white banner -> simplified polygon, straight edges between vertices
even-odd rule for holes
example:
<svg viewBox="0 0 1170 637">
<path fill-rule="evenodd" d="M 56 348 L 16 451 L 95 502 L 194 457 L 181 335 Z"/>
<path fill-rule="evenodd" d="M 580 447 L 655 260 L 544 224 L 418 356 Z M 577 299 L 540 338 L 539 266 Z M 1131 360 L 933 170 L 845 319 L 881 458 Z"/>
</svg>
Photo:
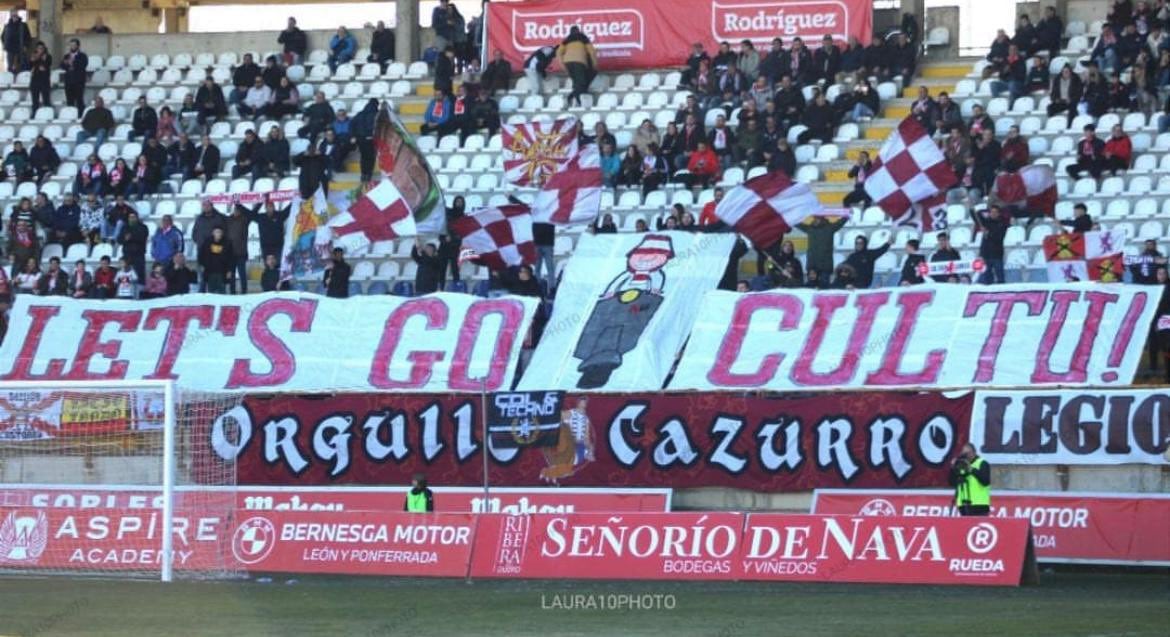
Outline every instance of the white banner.
<svg viewBox="0 0 1170 637">
<path fill-rule="evenodd" d="M 1158 289 L 1145 286 L 1084 284 L 1022 284 L 993 286 L 943 285 L 846 292 L 782 291 L 748 294 L 709 292 L 705 297 L 670 389 L 758 389 L 779 390 L 863 387 L 940 387 L 1070 385 L 1126 385 L 1132 382 L 1160 293 Z"/>
<path fill-rule="evenodd" d="M 664 232 L 644 234 L 583 235 L 557 289 L 554 311 L 519 386 L 518 390 L 583 389 L 614 391 L 661 389 L 694 319 L 702 293 L 714 289 L 724 273 L 735 238 L 735 234 L 699 234 L 683 232 Z"/>
<path fill-rule="evenodd" d="M 970 440 L 988 461 L 996 464 L 1065 465 L 1170 464 L 1170 396 L 1163 390 L 1087 390 L 978 391 L 973 407 Z"/>
<path fill-rule="evenodd" d="M 309 294 L 271 293 L 245 296 L 190 295 L 146 301 L 87 301 L 55 297 L 18 296 L 11 314 L 9 330 L 0 350 L 0 380 L 49 380 L 174 379 L 181 388 L 208 391 L 315 391 L 335 389 L 392 390 L 410 392 L 480 391 L 510 388 L 519 352 L 539 302 L 526 296 L 484 299 L 468 295 L 439 293 L 417 298 L 373 296 L 339 300 Z"/>
</svg>

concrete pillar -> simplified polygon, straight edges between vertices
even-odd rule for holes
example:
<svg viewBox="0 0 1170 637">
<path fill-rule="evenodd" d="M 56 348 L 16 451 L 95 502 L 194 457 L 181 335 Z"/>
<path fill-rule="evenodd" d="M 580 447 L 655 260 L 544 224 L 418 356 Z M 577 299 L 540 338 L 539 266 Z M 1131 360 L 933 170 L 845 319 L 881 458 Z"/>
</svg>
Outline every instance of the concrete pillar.
<svg viewBox="0 0 1170 637">
<path fill-rule="evenodd" d="M 63 49 L 63 45 L 60 0 L 42 0 L 39 5 L 35 20 L 35 29 L 36 37 L 45 43 L 46 47 L 55 60 L 60 59 Z"/>
<path fill-rule="evenodd" d="M 925 0 L 901 0 L 899 14 L 894 25 L 901 25 L 901 15 L 904 13 L 909 13 L 914 16 L 917 23 L 920 43 L 925 37 L 925 19 L 926 15 Z"/>
<path fill-rule="evenodd" d="M 422 44 L 418 40 L 419 30 L 419 0 L 396 0 L 396 16 L 395 39 L 396 44 L 395 57 L 396 61 L 409 65 L 409 63 L 418 59 Z"/>
<path fill-rule="evenodd" d="M 163 14 L 164 32 L 169 34 L 182 32 L 179 22 L 179 13 L 182 9 L 174 8 L 168 8 L 163 10 Z"/>
</svg>

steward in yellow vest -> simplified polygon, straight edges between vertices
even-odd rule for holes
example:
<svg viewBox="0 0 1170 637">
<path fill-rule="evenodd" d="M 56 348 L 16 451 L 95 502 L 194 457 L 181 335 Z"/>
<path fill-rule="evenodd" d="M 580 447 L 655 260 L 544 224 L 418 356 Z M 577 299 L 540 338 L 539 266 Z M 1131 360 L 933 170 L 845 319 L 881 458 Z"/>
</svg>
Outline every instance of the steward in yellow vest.
<svg viewBox="0 0 1170 637">
<path fill-rule="evenodd" d="M 433 492 L 428 488 L 425 476 L 420 473 L 413 476 L 411 490 L 407 493 L 404 505 L 404 511 L 418 513 L 434 512 Z"/>
<path fill-rule="evenodd" d="M 991 495 L 990 487 L 991 475 L 990 463 L 977 455 L 973 445 L 967 442 L 958 457 L 953 463 L 948 483 L 955 488 L 955 505 L 962 516 L 989 516 Z"/>
</svg>

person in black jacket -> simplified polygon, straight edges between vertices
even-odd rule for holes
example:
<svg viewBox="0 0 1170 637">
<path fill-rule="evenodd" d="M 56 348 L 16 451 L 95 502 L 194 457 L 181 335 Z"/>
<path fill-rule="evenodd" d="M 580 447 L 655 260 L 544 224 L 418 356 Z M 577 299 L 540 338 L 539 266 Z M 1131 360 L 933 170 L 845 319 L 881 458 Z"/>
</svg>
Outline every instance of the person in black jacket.
<svg viewBox="0 0 1170 637">
<path fill-rule="evenodd" d="M 972 186 L 979 189 L 980 193 L 985 197 L 989 195 L 1000 167 L 1001 145 L 995 138 L 993 129 L 983 128 L 974 145 L 974 164 L 972 172 Z"/>
<path fill-rule="evenodd" d="M 229 95 L 229 105 L 237 105 L 243 98 L 248 89 L 252 87 L 256 77 L 262 77 L 262 72 L 260 67 L 254 61 L 252 54 L 245 53 L 241 64 L 232 69 L 232 89 Z"/>
<path fill-rule="evenodd" d="M 210 237 L 199 247 L 198 260 L 199 264 L 202 269 L 207 293 L 225 294 L 227 289 L 227 282 L 232 279 L 235 266 L 235 259 L 230 242 L 226 239 L 223 227 L 214 227 Z"/>
<path fill-rule="evenodd" d="M 295 17 L 289 17 L 287 23 L 287 28 L 278 35 L 278 44 L 282 45 L 285 64 L 290 65 L 298 63 L 304 58 L 308 48 L 307 35 L 297 27 L 297 23 Z"/>
<path fill-rule="evenodd" d="M 446 265 L 443 259 L 439 256 L 435 245 L 430 243 L 423 245 L 421 239 L 417 239 L 415 244 L 411 249 L 411 257 L 417 265 L 415 280 L 415 294 L 420 295 L 432 293 L 440 290 L 444 276 Z"/>
<path fill-rule="evenodd" d="M 251 219 L 257 226 L 259 237 L 261 253 L 264 257 L 274 255 L 279 259 L 283 253 L 283 246 L 285 231 L 285 223 L 290 213 L 292 205 L 291 201 L 279 210 L 271 199 L 267 199 L 263 204 L 258 204 L 248 212 Z M 261 205 L 264 209 L 262 214 L 260 210 Z"/>
<path fill-rule="evenodd" d="M 453 80 L 456 73 L 455 58 L 455 49 L 451 46 L 447 46 L 440 54 L 435 63 L 433 84 L 435 93 L 443 92 L 450 95 L 453 91 Z"/>
<path fill-rule="evenodd" d="M 191 166 L 190 173 L 184 173 L 184 179 L 201 178 L 207 180 L 215 177 L 219 173 L 221 157 L 218 147 L 212 143 L 208 135 L 204 134 L 201 138 L 201 145 L 196 149 L 195 160 Z"/>
<path fill-rule="evenodd" d="M 242 176 L 252 174 L 255 169 L 255 163 L 261 161 L 260 149 L 262 145 L 257 139 L 255 132 L 249 129 L 245 133 L 245 140 L 239 145 L 235 159 L 236 163 L 232 170 L 232 178 L 236 179 Z"/>
<path fill-rule="evenodd" d="M 306 151 L 295 158 L 294 162 L 301 170 L 297 180 L 301 197 L 306 199 L 312 197 L 318 188 L 322 188 L 327 194 L 329 185 L 328 174 L 328 159 L 320 154 L 317 145 L 311 143 Z"/>
<path fill-rule="evenodd" d="M 376 147 L 374 141 L 379 104 L 376 99 L 370 98 L 360 112 L 353 117 L 350 124 L 350 135 L 353 142 L 356 146 L 360 157 L 360 177 L 362 182 L 371 182 L 376 159 Z"/>
<path fill-rule="evenodd" d="M 1071 227 L 1071 232 L 1076 233 L 1081 233 L 1090 232 L 1093 227 L 1093 221 L 1090 215 L 1088 214 L 1086 205 L 1082 203 L 1078 203 L 1073 206 L 1074 215 L 1073 219 L 1066 219 L 1060 220 L 1060 224 Z"/>
<path fill-rule="evenodd" d="M 145 96 L 139 96 L 136 107 L 132 113 L 131 128 L 127 136 L 129 141 L 133 141 L 137 136 L 141 136 L 147 139 L 155 137 L 158 124 L 158 115 L 154 108 L 148 105 L 147 101 Z"/>
<path fill-rule="evenodd" d="M 543 81 L 547 75 L 547 69 L 555 58 L 556 47 L 550 46 L 545 46 L 537 49 L 525 60 L 524 71 L 528 85 L 528 93 L 533 94 L 540 94 Z"/>
<path fill-rule="evenodd" d="M 352 268 L 344 259 L 344 250 L 338 246 L 332 249 L 332 258 L 324 273 L 324 282 L 327 297 L 342 299 L 349 298 L 349 285 Z"/>
<path fill-rule="evenodd" d="M 904 286 L 924 283 L 925 279 L 919 271 L 919 267 L 926 262 L 925 256 L 919 252 L 920 243 L 918 239 L 909 239 L 906 243 L 905 251 L 906 257 L 901 267 L 900 285 Z"/>
<path fill-rule="evenodd" d="M 9 16 L 9 20 L 0 33 L 0 42 L 3 46 L 8 63 L 8 70 L 14 74 L 22 71 L 27 60 L 28 49 L 32 41 L 31 33 L 27 25 L 16 11 L 12 10 Z"/>
<path fill-rule="evenodd" d="M 34 177 L 38 186 L 48 177 L 53 175 L 61 164 L 60 157 L 51 143 L 43 136 L 37 136 L 33 146 L 29 153 L 29 166 L 34 173 Z"/>
<path fill-rule="evenodd" d="M 192 286 L 198 283 L 198 273 L 187 265 L 186 257 L 181 251 L 172 256 L 171 262 L 164 273 L 167 280 L 167 295 L 171 296 L 187 294 L 191 292 Z"/>
<path fill-rule="evenodd" d="M 460 235 L 449 231 L 439 235 L 439 245 L 438 254 L 445 264 L 443 272 L 450 271 L 451 280 L 456 281 L 461 279 L 458 260 L 462 242 Z M 455 196 L 452 201 L 452 205 L 446 208 L 445 212 L 447 228 L 451 228 L 453 222 L 465 215 L 466 202 L 463 196 Z M 441 280 L 440 287 L 445 287 L 445 280 Z"/>
<path fill-rule="evenodd" d="M 209 122 L 224 118 L 227 114 L 227 108 L 222 89 L 209 74 L 196 92 L 195 100 L 198 111 L 197 120 L 200 125 L 207 126 Z"/>
<path fill-rule="evenodd" d="M 855 250 L 849 254 L 844 263 L 852 269 L 853 279 L 850 283 L 859 289 L 866 289 L 871 287 L 873 282 L 874 268 L 876 260 L 886 253 L 892 245 L 892 241 L 887 241 L 884 245 L 873 249 L 868 249 L 868 238 L 859 235 L 855 240 Z"/>
<path fill-rule="evenodd" d="M 813 54 L 813 61 L 815 69 L 814 79 L 823 80 L 825 87 L 836 83 L 836 77 L 840 70 L 841 60 L 841 51 L 834 42 L 832 36 L 826 34 L 822 39 L 822 46 Z"/>
<path fill-rule="evenodd" d="M 506 92 L 510 87 L 513 74 L 513 69 L 501 50 L 496 50 L 493 59 L 487 66 L 481 76 L 482 88 L 488 95 L 493 95 L 499 92 Z"/>
<path fill-rule="evenodd" d="M 32 107 L 34 113 L 42 106 L 51 107 L 51 91 L 50 84 L 52 67 L 52 57 L 43 42 L 37 42 L 29 59 L 31 69 L 29 87 L 31 95 Z"/>
<path fill-rule="evenodd" d="M 265 65 L 260 72 L 264 80 L 264 84 L 274 91 L 278 88 L 281 79 L 286 77 L 286 72 L 285 67 L 281 66 L 276 56 L 270 55 L 265 60 Z"/>
<path fill-rule="evenodd" d="M 268 137 L 261 148 L 252 173 L 253 179 L 269 176 L 273 176 L 277 179 L 283 178 L 290 168 L 290 149 L 288 141 L 284 136 L 283 131 L 279 126 L 275 126 L 270 129 Z"/>
<path fill-rule="evenodd" d="M 396 42 L 394 32 L 386 27 L 384 21 L 379 20 L 371 35 L 370 53 L 366 61 L 379 64 L 383 73 L 386 70 L 388 63 L 394 59 L 395 54 Z"/>
<path fill-rule="evenodd" d="M 764 147 L 764 158 L 767 163 L 767 167 L 770 172 L 781 171 L 791 177 L 795 175 L 796 165 L 794 151 L 791 147 L 786 138 L 782 137 L 776 141 L 775 147 L 771 149 Z"/>
<path fill-rule="evenodd" d="M 1083 138 L 1077 144 L 1076 163 L 1065 168 L 1070 178 L 1077 179 L 1082 171 L 1086 171 L 1095 179 L 1099 179 L 1105 167 L 1104 142 L 1095 136 L 1095 126 L 1091 124 L 1086 124 L 1083 130 Z"/>
<path fill-rule="evenodd" d="M 118 241 L 122 248 L 122 254 L 132 266 L 141 281 L 145 281 L 145 258 L 149 237 L 148 230 L 145 225 L 139 222 L 138 215 L 136 211 L 130 211 L 127 215 L 127 222 Z"/>
<path fill-rule="evenodd" d="M 179 139 L 166 147 L 166 160 L 164 172 L 168 176 L 177 173 L 183 175 L 184 180 L 189 178 L 196 161 L 198 149 L 186 133 L 180 133 Z"/>
<path fill-rule="evenodd" d="M 60 67 L 63 71 L 62 79 L 65 90 L 66 105 L 75 107 L 80 114 L 85 107 L 84 93 L 87 80 L 88 56 L 80 50 L 80 41 L 75 38 L 69 41 L 69 48 L 62 60 Z"/>
<path fill-rule="evenodd" d="M 980 248 L 980 257 L 984 260 L 985 269 L 980 276 L 980 283 L 987 284 L 1005 283 L 1004 260 L 1004 242 L 1007 230 L 1012 224 L 1003 214 L 999 206 L 992 205 L 985 211 L 979 211 L 976 221 L 982 229 L 982 238 Z"/>
<path fill-rule="evenodd" d="M 315 143 L 319 134 L 326 130 L 331 128 L 336 116 L 332 107 L 326 99 L 323 92 L 318 91 L 314 95 L 314 103 L 305 109 L 303 120 L 305 125 L 298 130 L 298 137 L 309 139 L 311 144 Z"/>
<path fill-rule="evenodd" d="M 1048 116 L 1052 117 L 1062 112 L 1066 112 L 1070 126 L 1077 113 L 1077 107 L 1083 95 L 1083 83 L 1080 77 L 1075 73 L 1070 65 L 1066 64 L 1057 76 L 1053 78 L 1049 91 L 1050 102 L 1047 109 Z"/>
<path fill-rule="evenodd" d="M 936 250 L 929 259 L 931 263 L 959 261 L 961 257 L 958 251 L 950 245 L 948 232 L 939 232 L 937 235 L 937 246 Z M 935 282 L 942 283 L 947 282 L 949 275 L 937 275 L 932 277 Z"/>
</svg>

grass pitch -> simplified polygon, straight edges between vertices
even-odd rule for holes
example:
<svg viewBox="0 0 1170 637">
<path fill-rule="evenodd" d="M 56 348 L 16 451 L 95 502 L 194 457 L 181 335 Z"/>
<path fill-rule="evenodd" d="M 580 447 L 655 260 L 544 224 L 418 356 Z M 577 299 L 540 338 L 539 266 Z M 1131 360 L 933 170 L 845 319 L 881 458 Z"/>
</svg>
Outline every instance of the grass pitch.
<svg viewBox="0 0 1170 637">
<path fill-rule="evenodd" d="M 271 581 L 156 583 L 112 580 L 42 579 L 0 579 L 0 636 L 45 637 L 54 635 L 169 636 L 233 635 L 316 635 L 376 637 L 488 636 L 593 637 L 626 636 L 680 636 L 733 637 L 762 635 L 825 636 L 860 636 L 976 634 L 1002 636 L 1170 636 L 1170 575 L 1162 571 L 1154 573 L 1063 572 L 1042 574 L 1040 586 L 1015 589 L 907 586 L 709 583 L 481 581 L 320 577 Z M 672 595 L 673 608 L 610 610 L 584 608 L 569 610 L 574 594 L 599 596 L 622 595 Z"/>
</svg>

